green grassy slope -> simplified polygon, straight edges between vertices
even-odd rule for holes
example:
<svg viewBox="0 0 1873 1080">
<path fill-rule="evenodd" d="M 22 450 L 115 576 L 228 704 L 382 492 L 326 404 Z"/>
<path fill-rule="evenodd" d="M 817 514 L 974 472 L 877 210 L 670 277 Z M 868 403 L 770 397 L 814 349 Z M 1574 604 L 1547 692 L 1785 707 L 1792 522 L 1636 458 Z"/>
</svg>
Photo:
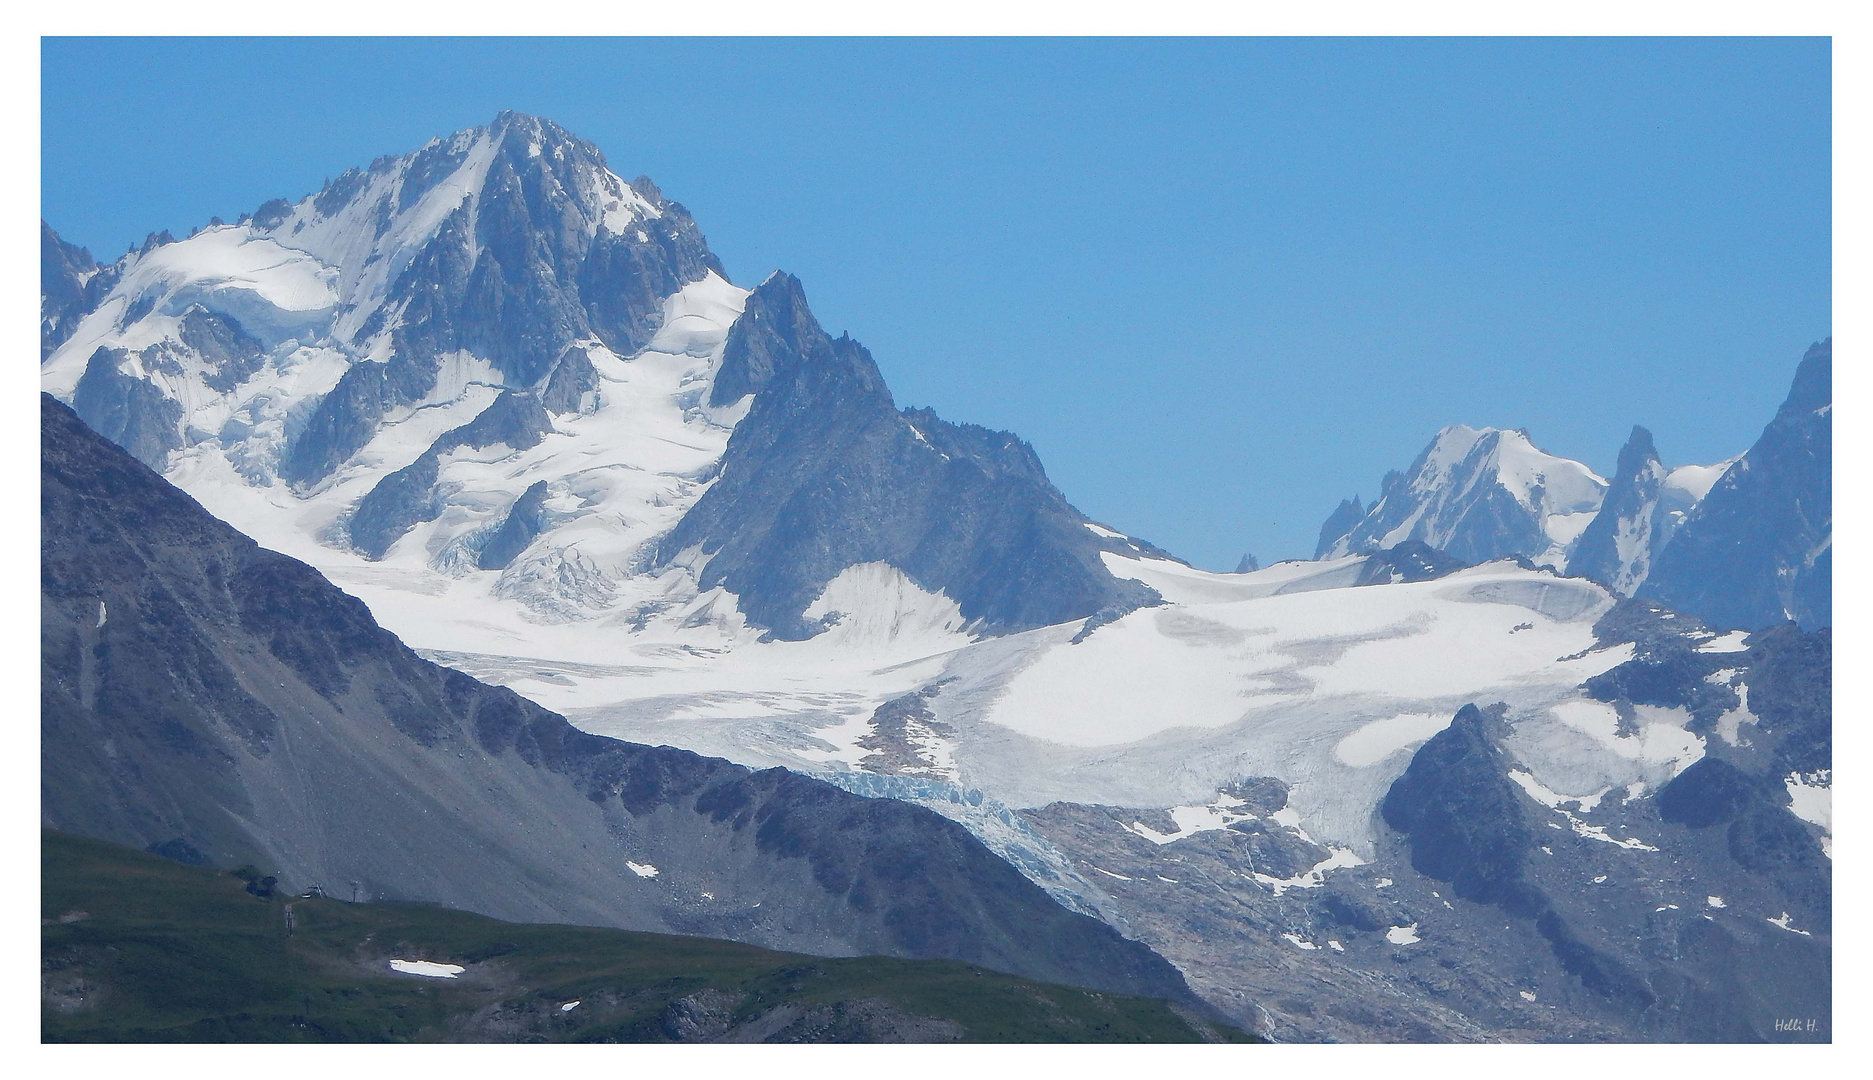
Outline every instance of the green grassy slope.
<svg viewBox="0 0 1873 1080">
<path fill-rule="evenodd" d="M 1163 1002 L 1036 983 L 955 962 L 789 955 L 724 941 L 567 926 L 514 924 L 436 907 L 249 895 L 240 879 L 100 842 L 45 830 L 42 834 L 42 1036 L 45 1041 L 692 1041 L 704 1040 L 1069 1042 L 1253 1041 Z M 454 963 L 467 969 L 455 980 L 392 972 L 392 958 Z"/>
</svg>

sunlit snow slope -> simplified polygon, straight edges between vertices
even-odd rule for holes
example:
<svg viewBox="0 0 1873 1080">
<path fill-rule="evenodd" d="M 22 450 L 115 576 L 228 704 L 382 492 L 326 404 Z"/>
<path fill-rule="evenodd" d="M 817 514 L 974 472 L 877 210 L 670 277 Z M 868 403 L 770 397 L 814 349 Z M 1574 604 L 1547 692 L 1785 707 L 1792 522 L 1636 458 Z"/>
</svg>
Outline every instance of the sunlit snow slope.
<svg viewBox="0 0 1873 1080">
<path fill-rule="evenodd" d="M 1363 557 L 1278 565 L 1246 575 L 1209 574 L 1171 561 L 1107 557 L 1115 572 L 1147 581 L 1168 601 L 1085 631 L 1084 621 L 974 641 L 944 627 L 941 601 L 928 597 L 914 627 L 870 613 L 849 622 L 851 637 L 746 646 L 718 653 L 637 650 L 629 664 L 548 664 L 464 656 L 448 658 L 479 676 L 508 683 L 592 731 L 810 771 L 878 772 L 945 782 L 1010 807 L 1034 807 L 1054 801 L 1188 809 L 1194 819 L 1227 825 L 1225 788 L 1248 777 L 1273 776 L 1290 783 L 1288 822 L 1320 842 L 1367 858 L 1377 834 L 1375 808 L 1414 750 L 1468 702 L 1507 701 L 1517 719 L 1515 752 L 1545 789 L 1585 798 L 1617 786 L 1653 789 L 1703 755 L 1703 744 L 1676 709 L 1644 709 L 1637 735 L 1619 733 L 1611 708 L 1583 696 L 1581 682 L 1631 657 L 1631 646 L 1599 648 L 1591 629 L 1614 598 L 1593 583 L 1497 561 L 1431 581 L 1355 587 Z M 874 602 L 908 610 L 900 586 L 865 591 Z"/>
</svg>

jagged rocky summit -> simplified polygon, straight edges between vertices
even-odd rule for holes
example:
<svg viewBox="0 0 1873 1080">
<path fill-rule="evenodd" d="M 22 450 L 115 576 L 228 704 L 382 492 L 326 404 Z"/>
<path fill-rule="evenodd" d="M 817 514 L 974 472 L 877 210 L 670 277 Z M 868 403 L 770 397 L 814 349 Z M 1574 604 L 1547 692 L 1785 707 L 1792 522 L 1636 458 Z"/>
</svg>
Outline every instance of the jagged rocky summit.
<svg viewBox="0 0 1873 1080">
<path fill-rule="evenodd" d="M 1636 425 L 1619 455 L 1616 472 L 1601 509 L 1574 544 L 1566 563 L 1568 571 L 1600 581 L 1624 596 L 1631 596 L 1649 575 L 1653 559 L 1714 481 L 1732 462 L 1707 467 L 1689 466 L 1671 470 L 1662 465 L 1649 430 Z"/>
</svg>

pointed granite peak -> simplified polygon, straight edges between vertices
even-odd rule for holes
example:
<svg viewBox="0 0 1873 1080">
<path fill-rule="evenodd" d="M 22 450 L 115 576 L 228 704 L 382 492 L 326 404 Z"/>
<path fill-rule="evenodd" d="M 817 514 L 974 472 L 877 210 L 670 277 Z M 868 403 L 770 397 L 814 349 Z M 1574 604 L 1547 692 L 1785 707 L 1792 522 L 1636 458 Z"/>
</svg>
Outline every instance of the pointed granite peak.
<svg viewBox="0 0 1873 1080">
<path fill-rule="evenodd" d="M 1682 515 L 1673 515 L 1663 504 L 1664 485 L 1668 475 L 1648 429 L 1635 425 L 1618 458 L 1616 472 L 1600 509 L 1571 546 L 1566 565 L 1569 573 L 1585 576 L 1610 587 L 1621 596 L 1631 596 L 1650 572 L 1653 557 L 1663 546 Z"/>
<path fill-rule="evenodd" d="M 1642 426 L 1635 425 L 1618 458 L 1615 481 L 1637 475 L 1647 464 L 1660 461 L 1651 432 Z"/>
<path fill-rule="evenodd" d="M 1343 500 L 1322 526 L 1314 557 L 1318 559 L 1323 557 L 1365 517 L 1367 510 L 1362 506 L 1359 496 L 1355 495 L 1351 499 Z M 1393 476 L 1401 476 L 1394 472 L 1385 477 L 1388 483 Z"/>
<path fill-rule="evenodd" d="M 1832 400 L 1831 355 L 1831 337 L 1810 346 L 1797 368 L 1789 393 L 1778 413 L 1813 412 L 1830 405 Z"/>
<path fill-rule="evenodd" d="M 777 270 L 754 289 L 726 341 L 721 364 L 715 376 L 709 401 L 711 406 L 728 405 L 762 389 L 779 372 L 798 360 L 823 352 L 830 354 L 834 344 L 810 311 L 802 285 L 796 276 Z"/>
</svg>

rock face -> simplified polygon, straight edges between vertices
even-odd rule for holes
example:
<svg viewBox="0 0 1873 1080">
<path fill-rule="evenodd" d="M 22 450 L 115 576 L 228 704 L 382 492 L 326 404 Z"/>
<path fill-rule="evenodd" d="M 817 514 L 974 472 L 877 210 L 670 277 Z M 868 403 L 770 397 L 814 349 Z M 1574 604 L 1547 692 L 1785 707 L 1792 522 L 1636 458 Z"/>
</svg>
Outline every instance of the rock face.
<svg viewBox="0 0 1873 1080">
<path fill-rule="evenodd" d="M 928 410 L 897 410 L 869 352 L 850 337 L 830 338 L 811 315 L 797 279 L 777 273 L 754 291 L 724 348 L 718 394 L 753 393 L 752 405 L 730 439 L 713 486 L 656 549 L 658 564 L 707 559 L 700 586 L 721 586 L 739 596 L 743 612 L 781 638 L 807 638 L 822 628 L 803 613 L 843 569 L 877 561 L 898 568 L 922 589 L 949 595 L 967 619 L 987 630 L 1025 629 L 1148 604 L 1156 595 L 1140 583 L 1113 578 L 1099 558 L 1110 539 L 1094 532 L 1049 482 L 1033 449 L 1012 434 L 945 422 Z"/>
<path fill-rule="evenodd" d="M 1786 620 L 1808 628 L 1831 626 L 1831 341 L 1812 345 L 1799 365 L 1789 395 L 1753 447 L 1720 477 L 1659 557 L 1638 594 L 1721 628 L 1759 629 Z"/>
<path fill-rule="evenodd" d="M 1663 506 L 1667 469 L 1662 465 L 1648 430 L 1636 425 L 1619 456 L 1616 472 L 1601 509 L 1576 542 L 1567 564 L 1570 571 L 1602 582 L 1624 596 L 1630 596 L 1649 573 L 1652 557 L 1669 537 L 1673 522 Z"/>
<path fill-rule="evenodd" d="M 1419 541 L 1407 540 L 1392 547 L 1375 552 L 1362 565 L 1354 584 L 1359 586 L 1433 580 L 1464 568 L 1467 564 Z"/>
<path fill-rule="evenodd" d="M 1520 430 L 1474 429 L 1458 425 L 1444 428 L 1405 473 L 1388 473 L 1379 499 L 1360 516 L 1357 499 L 1342 504 L 1323 527 L 1316 558 L 1368 553 L 1407 540 L 1417 540 L 1471 564 L 1520 555 L 1548 565 L 1562 565 L 1566 548 L 1599 508 L 1607 484 L 1584 465 L 1541 452 Z"/>
<path fill-rule="evenodd" d="M 181 417 L 180 404 L 162 394 L 152 382 L 124 372 L 124 366 L 132 360 L 120 350 L 100 349 L 92 356 L 74 392 L 71 406 L 86 423 L 152 468 L 162 468 L 169 452 L 180 447 L 181 441 L 177 430 Z"/>
<path fill-rule="evenodd" d="M 434 143 L 407 159 L 382 159 L 369 170 L 347 172 L 273 231 L 288 237 L 362 215 L 387 222 L 395 211 L 422 203 L 436 186 L 469 170 L 479 184 L 474 199 L 460 203 L 421 246 L 402 255 L 410 261 L 352 335 L 356 339 L 387 336 L 393 356 L 381 366 L 353 365 L 318 408 L 282 465 L 282 477 L 300 484 L 317 482 L 365 444 L 388 409 L 419 402 L 434 389 L 442 356 L 463 351 L 486 360 L 513 386 L 539 386 L 572 344 L 595 340 L 624 356 L 644 347 L 660 323 L 664 299 L 711 272 L 727 277 L 688 213 L 644 178 L 623 186 L 609 173 L 597 148 L 545 120 L 503 112 L 489 129 Z M 401 183 L 384 184 L 394 171 Z"/>
<path fill-rule="evenodd" d="M 1338 541 L 1345 537 L 1365 518 L 1367 511 L 1361 504 L 1359 497 L 1355 495 L 1352 499 L 1343 500 L 1322 525 L 1314 557 L 1318 560 L 1327 556 L 1334 548 Z"/>
<path fill-rule="evenodd" d="M 1469 704 L 1457 714 L 1450 726 L 1427 741 L 1389 791 L 1380 809 L 1387 824 L 1411 837 L 1412 867 L 1428 877 L 1450 882 L 1455 895 L 1479 903 L 1499 905 L 1518 915 L 1535 915 L 1543 906 L 1543 899 L 1525 881 L 1524 864 L 1535 839 L 1518 790 L 1508 778 L 1511 761 L 1498 744 L 1505 725 L 1499 713 L 1491 715 Z"/>
<path fill-rule="evenodd" d="M 1600 511 L 1570 548 L 1566 565 L 1569 573 L 1597 580 L 1622 596 L 1633 596 L 1649 575 L 1660 554 L 1682 524 L 1735 459 L 1708 466 L 1691 465 L 1670 469 L 1662 465 L 1649 430 L 1636 425 L 1619 456 L 1617 472 Z"/>
<path fill-rule="evenodd" d="M 1749 771 L 1750 741 L 1713 740 L 1711 754 L 1683 769 L 1651 799 L 1629 791 L 1611 807 L 1604 800 L 1558 798 L 1530 779 L 1514 758 L 1512 725 L 1471 706 L 1421 748 L 1382 804 L 1385 821 L 1406 835 L 1413 870 L 1448 885 L 1458 898 L 1497 907 L 1539 934 L 1560 966 L 1586 992 L 1589 1008 L 1646 1037 L 1746 1041 L 1785 1037 L 1775 1025 L 1793 1001 L 1831 1033 L 1828 996 L 1831 866 L 1811 828 L 1788 810 L 1789 798 L 1776 774 Z M 1760 668 L 1775 664 L 1772 647 L 1722 655 L 1743 684 L 1780 696 Z M 1593 874 L 1610 844 L 1633 851 L 1639 865 Z M 1608 826 L 1647 833 L 1651 843 L 1619 838 Z M 1778 914 L 1729 918 L 1730 909 L 1745 906 Z M 1799 663 L 1826 671 L 1826 658 L 1811 651 Z M 1758 730 L 1772 743 L 1784 737 L 1769 723 Z M 1658 668 L 1658 658 L 1640 656 L 1630 666 Z M 1672 697 L 1654 677 L 1654 700 Z M 1661 865 L 1672 866 L 1663 878 L 1649 878 Z"/>
<path fill-rule="evenodd" d="M 221 865 L 263 865 L 288 888 L 356 881 L 366 897 L 436 901 L 504 918 L 711 935 L 796 951 L 957 958 L 1045 980 L 1187 1000 L 1189 991 L 1165 961 L 1095 920 L 1066 911 L 954 823 L 903 802 L 866 799 L 780 769 L 760 773 L 690 753 L 590 736 L 516 695 L 422 660 L 307 565 L 259 548 L 45 397 L 42 412 L 42 825 L 145 848 L 166 846 Z"/>
<path fill-rule="evenodd" d="M 515 502 L 499 527 L 483 547 L 477 562 L 478 568 L 485 570 L 505 569 L 546 529 L 548 520 L 544 505 L 547 489 L 546 482 L 540 481 L 529 487 Z"/>
<path fill-rule="evenodd" d="M 41 327 L 42 361 L 71 336 L 79 321 L 94 309 L 115 282 L 116 273 L 99 269 L 88 249 L 67 243 L 42 220 L 41 225 Z"/>
<path fill-rule="evenodd" d="M 506 390 L 470 422 L 443 434 L 412 464 L 386 477 L 360 501 L 347 527 L 354 545 L 369 557 L 379 559 L 416 523 L 433 520 L 442 508 L 436 490 L 442 456 L 456 450 L 484 450 L 498 445 L 521 451 L 535 446 L 554 428 L 537 395 L 524 391 Z M 539 490 L 515 527 L 523 530 L 530 519 L 537 524 L 545 489 L 540 483 L 527 491 Z M 519 531 L 507 534 L 502 542 L 508 547 L 521 540 Z M 521 543 L 499 565 L 504 566 L 527 544 Z"/>
</svg>

